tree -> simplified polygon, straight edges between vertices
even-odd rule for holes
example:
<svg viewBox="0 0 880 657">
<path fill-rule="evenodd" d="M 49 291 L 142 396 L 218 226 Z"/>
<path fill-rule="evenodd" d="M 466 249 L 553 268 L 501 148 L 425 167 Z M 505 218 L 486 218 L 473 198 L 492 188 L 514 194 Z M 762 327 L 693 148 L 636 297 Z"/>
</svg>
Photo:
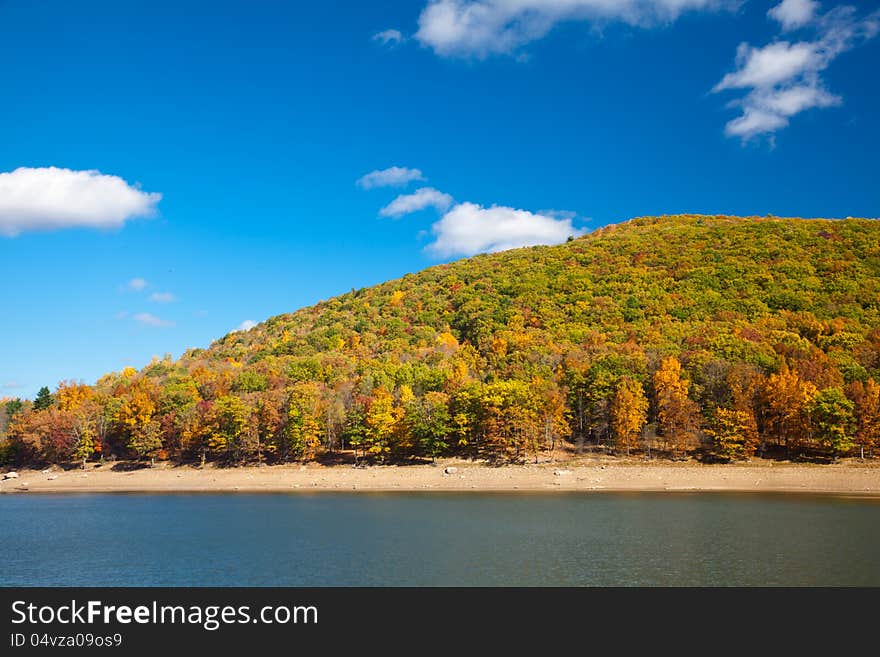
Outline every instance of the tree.
<svg viewBox="0 0 880 657">
<path fill-rule="evenodd" d="M 279 403 L 269 395 L 262 395 L 257 399 L 254 412 L 256 428 L 256 453 L 258 463 L 262 463 L 263 449 L 274 455 L 278 454 L 278 438 L 281 431 L 282 423 L 281 414 L 279 410 Z"/>
<path fill-rule="evenodd" d="M 617 449 L 625 451 L 628 456 L 631 450 L 637 446 L 643 428 L 647 421 L 648 405 L 641 383 L 634 379 L 627 377 L 622 377 L 616 387 L 610 406 L 610 425 Z"/>
<path fill-rule="evenodd" d="M 128 448 L 135 452 L 139 458 L 149 457 L 153 466 L 156 452 L 162 447 L 161 430 L 160 422 L 156 418 L 152 418 L 144 424 L 139 425 L 130 432 L 127 444 Z"/>
<path fill-rule="evenodd" d="M 735 414 L 722 419 L 721 426 L 729 429 L 735 425 L 737 434 L 735 453 L 737 457 L 748 458 L 754 454 L 760 442 L 756 408 L 758 404 L 759 395 L 765 378 L 762 373 L 752 366 L 744 363 L 736 363 L 728 371 L 725 379 L 730 392 L 730 408 Z"/>
<path fill-rule="evenodd" d="M 405 407 L 405 425 L 416 440 L 422 452 L 431 457 L 432 463 L 448 446 L 447 440 L 454 430 L 454 426 L 449 411 L 449 396 L 444 392 L 428 392 L 421 398 L 413 398 Z"/>
<path fill-rule="evenodd" d="M 378 386 L 373 391 L 368 403 L 364 422 L 365 426 L 365 452 L 378 457 L 380 461 L 384 460 L 391 450 L 391 439 L 394 434 L 397 423 L 402 417 L 401 409 L 395 406 L 393 396 L 384 386 Z"/>
<path fill-rule="evenodd" d="M 857 380 L 851 383 L 847 390 L 847 395 L 854 403 L 855 429 L 855 441 L 860 449 L 860 456 L 864 459 L 865 451 L 872 455 L 880 440 L 880 387 L 873 378 L 869 378 L 865 384 Z"/>
<path fill-rule="evenodd" d="M 812 383 L 801 378 L 796 372 L 790 371 L 784 360 L 778 373 L 771 375 L 766 381 L 764 393 L 768 428 L 771 434 L 775 436 L 777 444 L 784 444 L 789 459 L 793 450 L 808 442 L 810 435 L 810 405 L 818 391 Z"/>
<path fill-rule="evenodd" d="M 712 451 L 716 457 L 727 460 L 746 457 L 751 454 L 752 444 L 753 420 L 746 411 L 721 407 L 717 407 L 711 415 L 705 432 L 712 442 L 711 447 Z"/>
<path fill-rule="evenodd" d="M 320 422 L 321 418 L 318 412 L 318 393 L 313 383 L 300 383 L 289 389 L 286 417 L 283 432 L 286 439 L 286 443 L 289 454 L 298 459 L 310 458 L 315 450 L 320 444 Z"/>
<path fill-rule="evenodd" d="M 47 409 L 55 402 L 48 387 L 44 386 L 39 389 L 39 390 L 33 404 L 33 410 L 38 411 Z"/>
<path fill-rule="evenodd" d="M 543 434 L 543 444 L 545 448 L 549 449 L 551 461 L 554 457 L 554 453 L 557 443 L 561 438 L 570 434 L 571 428 L 567 419 L 567 410 L 565 404 L 565 396 L 564 392 L 555 379 L 549 379 L 540 389 L 540 412 Z"/>
<path fill-rule="evenodd" d="M 658 423 L 668 450 L 674 456 L 681 455 L 697 444 L 700 423 L 699 416 L 699 407 L 688 396 L 689 381 L 681 377 L 681 364 L 676 357 L 668 357 L 663 359 L 653 378 L 657 407 Z"/>
<path fill-rule="evenodd" d="M 240 461 L 242 443 L 250 418 L 251 410 L 241 398 L 231 395 L 224 395 L 217 399 L 213 408 L 214 429 L 208 441 L 208 445 L 212 452 L 218 456 L 222 455 L 226 460 L 236 462 Z"/>
<path fill-rule="evenodd" d="M 817 439 L 822 446 L 829 450 L 836 459 L 850 451 L 854 445 L 853 434 L 854 419 L 853 415 L 854 403 L 846 397 L 843 391 L 838 386 L 821 390 L 811 401 L 809 405 L 809 411 L 812 417 Z"/>
<path fill-rule="evenodd" d="M 22 410 L 25 406 L 24 402 L 18 398 L 7 401 L 5 407 L 7 420 L 10 421 L 16 414 Z"/>
<path fill-rule="evenodd" d="M 126 377 L 128 383 L 120 390 L 118 398 L 119 403 L 114 406 L 113 417 L 117 431 L 123 439 L 126 448 L 133 451 L 139 458 L 149 455 L 153 450 L 161 448 L 161 442 L 157 447 L 152 446 L 156 439 L 160 434 L 156 432 L 156 425 L 150 426 L 156 412 L 155 397 L 157 393 L 156 386 L 149 378 L 142 376 Z"/>
</svg>

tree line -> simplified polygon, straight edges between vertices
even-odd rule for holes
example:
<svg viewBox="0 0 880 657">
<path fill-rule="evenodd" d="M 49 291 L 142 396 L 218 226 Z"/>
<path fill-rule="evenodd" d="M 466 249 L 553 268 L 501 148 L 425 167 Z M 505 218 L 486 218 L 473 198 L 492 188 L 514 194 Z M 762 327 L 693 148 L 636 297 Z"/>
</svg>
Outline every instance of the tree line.
<svg viewBox="0 0 880 657">
<path fill-rule="evenodd" d="M 614 454 L 681 458 L 689 455 L 723 462 L 756 456 L 836 458 L 849 455 L 874 458 L 880 437 L 880 386 L 872 379 L 821 388 L 784 364 L 770 375 L 749 364 L 712 362 L 702 374 L 713 379 L 695 387 L 676 356 L 663 357 L 646 377 L 616 373 L 602 360 L 580 368 L 568 361 L 550 378 L 475 380 L 462 371 L 435 378 L 433 385 L 387 384 L 366 376 L 332 385 L 318 381 L 302 381 L 272 389 L 262 375 L 232 366 L 220 373 L 202 368 L 169 376 L 162 382 L 130 368 L 106 377 L 95 386 L 63 381 L 53 392 L 43 387 L 33 402 L 14 398 L 2 404 L 3 458 L 7 463 L 40 464 L 115 458 L 234 464 L 306 461 L 345 451 L 372 462 L 419 460 L 454 455 L 510 462 L 551 456 L 563 445 L 601 444 Z"/>
</svg>

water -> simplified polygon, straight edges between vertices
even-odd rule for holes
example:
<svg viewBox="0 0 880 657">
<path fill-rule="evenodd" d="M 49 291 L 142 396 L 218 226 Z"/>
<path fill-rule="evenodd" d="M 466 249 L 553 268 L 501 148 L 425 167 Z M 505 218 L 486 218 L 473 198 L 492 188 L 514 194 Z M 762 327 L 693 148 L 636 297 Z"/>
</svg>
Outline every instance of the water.
<svg viewBox="0 0 880 657">
<path fill-rule="evenodd" d="M 773 495 L 698 494 L 326 494 L 252 495 L 7 495 L 0 497 L 0 585 L 131 586 L 321 586 L 468 585 L 501 586 L 685 585 L 694 586 L 759 585 L 880 585 L 880 500 Z"/>
</svg>

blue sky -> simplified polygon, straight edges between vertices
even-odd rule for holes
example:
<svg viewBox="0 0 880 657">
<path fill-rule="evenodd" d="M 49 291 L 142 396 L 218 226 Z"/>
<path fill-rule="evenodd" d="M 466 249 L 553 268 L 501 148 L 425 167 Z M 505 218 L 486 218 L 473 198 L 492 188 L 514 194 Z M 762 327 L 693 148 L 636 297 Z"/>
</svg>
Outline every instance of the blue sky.
<svg viewBox="0 0 880 657">
<path fill-rule="evenodd" d="M 457 257 L 529 243 L 562 241 L 568 235 L 641 215 L 685 212 L 829 217 L 878 216 L 880 18 L 876 3 L 797 0 L 731 3 L 723 0 L 437 0 L 329 3 L 0 0 L 0 278 L 6 285 L 0 325 L 0 396 L 32 396 L 40 386 L 71 378 L 92 382 L 103 373 L 207 344 L 239 326 Z M 367 173 L 395 170 L 358 184 Z"/>
</svg>

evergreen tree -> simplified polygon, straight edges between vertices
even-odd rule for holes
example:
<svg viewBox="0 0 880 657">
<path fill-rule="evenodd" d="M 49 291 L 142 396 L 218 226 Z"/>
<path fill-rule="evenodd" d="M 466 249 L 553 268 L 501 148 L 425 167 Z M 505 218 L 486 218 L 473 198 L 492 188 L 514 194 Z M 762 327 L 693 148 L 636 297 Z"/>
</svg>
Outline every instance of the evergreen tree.
<svg viewBox="0 0 880 657">
<path fill-rule="evenodd" d="M 50 407 L 54 403 L 54 399 L 50 392 L 49 388 L 43 385 L 38 392 L 33 404 L 33 409 L 36 411 L 44 410 Z"/>
</svg>

